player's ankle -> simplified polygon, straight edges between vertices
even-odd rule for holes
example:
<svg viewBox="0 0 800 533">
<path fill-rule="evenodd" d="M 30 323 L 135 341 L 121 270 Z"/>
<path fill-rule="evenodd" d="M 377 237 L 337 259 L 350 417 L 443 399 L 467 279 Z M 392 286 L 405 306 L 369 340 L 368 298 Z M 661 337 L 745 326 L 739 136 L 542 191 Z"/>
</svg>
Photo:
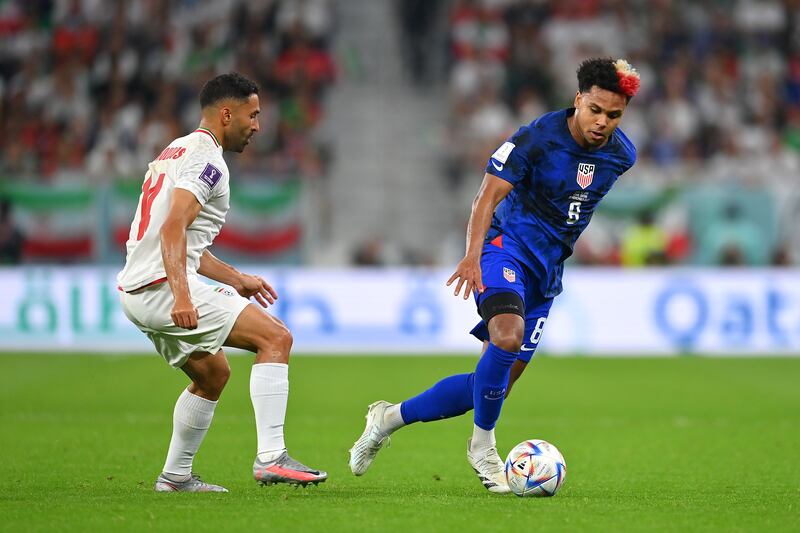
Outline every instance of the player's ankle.
<svg viewBox="0 0 800 533">
<path fill-rule="evenodd" d="M 486 430 L 474 424 L 473 433 L 470 443 L 470 451 L 475 452 L 493 447 L 496 447 L 496 441 L 494 431 L 494 429 Z"/>
<path fill-rule="evenodd" d="M 257 455 L 258 460 L 262 463 L 267 463 L 272 462 L 279 458 L 282 454 L 286 452 L 286 448 L 282 448 L 284 449 L 261 452 L 260 451 Z"/>
<path fill-rule="evenodd" d="M 161 476 L 168 480 L 173 482 L 180 483 L 188 481 L 191 477 L 191 472 L 187 473 L 174 473 L 162 471 Z"/>
<path fill-rule="evenodd" d="M 383 414 L 381 427 L 382 431 L 388 435 L 406 425 L 402 417 L 401 412 L 400 404 L 394 404 L 388 407 L 387 407 Z"/>
</svg>

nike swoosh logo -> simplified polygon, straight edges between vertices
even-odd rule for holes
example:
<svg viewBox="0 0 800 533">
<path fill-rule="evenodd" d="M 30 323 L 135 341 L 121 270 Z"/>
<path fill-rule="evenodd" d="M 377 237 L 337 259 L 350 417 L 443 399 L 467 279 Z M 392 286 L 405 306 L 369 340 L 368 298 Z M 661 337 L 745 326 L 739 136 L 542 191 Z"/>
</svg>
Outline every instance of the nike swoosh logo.
<svg viewBox="0 0 800 533">
<path fill-rule="evenodd" d="M 503 164 L 500 165 L 496 164 L 494 160 L 491 160 L 492 164 L 496 170 L 501 171 L 503 170 L 504 166 Z"/>
<path fill-rule="evenodd" d="M 528 347 L 523 344 L 520 349 L 522 351 L 533 351 L 537 348 L 533 347 Z"/>
</svg>

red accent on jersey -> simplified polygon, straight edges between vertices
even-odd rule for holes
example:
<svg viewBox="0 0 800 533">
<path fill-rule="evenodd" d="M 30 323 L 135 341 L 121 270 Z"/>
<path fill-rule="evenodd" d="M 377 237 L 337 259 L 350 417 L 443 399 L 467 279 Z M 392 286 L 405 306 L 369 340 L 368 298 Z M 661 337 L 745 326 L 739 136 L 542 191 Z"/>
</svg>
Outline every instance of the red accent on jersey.
<svg viewBox="0 0 800 533">
<path fill-rule="evenodd" d="M 490 244 L 494 245 L 500 248 L 503 248 L 502 237 L 502 235 L 498 235 L 496 238 L 491 241 L 490 240 Z"/>
<path fill-rule="evenodd" d="M 210 136 L 214 142 L 215 146 L 219 147 L 220 145 L 215 135 L 210 131 L 203 128 L 199 128 L 194 131 L 196 132 L 201 132 L 206 134 Z"/>
<path fill-rule="evenodd" d="M 150 223 L 150 214 L 153 202 L 155 198 L 160 191 L 162 187 L 165 175 L 163 172 L 159 176 L 155 185 L 151 187 L 152 175 L 150 175 L 143 185 L 142 189 L 141 212 L 139 228 L 137 235 L 137 241 L 142 239 Z"/>
<path fill-rule="evenodd" d="M 158 279 L 144 285 L 135 289 L 129 291 L 125 291 L 119 286 L 117 287 L 119 291 L 123 292 L 132 293 L 139 290 L 155 285 L 162 283 L 167 281 L 167 277 L 163 277 L 163 278 Z"/>
<path fill-rule="evenodd" d="M 167 147 L 161 152 L 157 158 L 157 160 L 173 159 L 177 159 L 184 155 L 186 148 L 182 147 Z"/>
</svg>

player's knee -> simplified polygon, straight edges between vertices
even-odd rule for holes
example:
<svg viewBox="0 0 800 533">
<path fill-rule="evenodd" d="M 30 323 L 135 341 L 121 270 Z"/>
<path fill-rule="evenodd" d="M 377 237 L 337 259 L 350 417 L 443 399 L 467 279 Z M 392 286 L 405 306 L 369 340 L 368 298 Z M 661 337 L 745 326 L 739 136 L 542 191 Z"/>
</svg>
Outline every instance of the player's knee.
<svg viewBox="0 0 800 533">
<path fill-rule="evenodd" d="M 220 390 L 224 388 L 230 378 L 231 372 L 230 366 L 226 363 L 218 372 L 216 377 L 217 383 L 220 389 Z"/>
<path fill-rule="evenodd" d="M 267 331 L 260 335 L 258 341 L 258 349 L 262 352 L 278 352 L 286 355 L 287 358 L 293 344 L 293 337 L 289 329 L 283 323 L 274 325 Z"/>
<path fill-rule="evenodd" d="M 492 343 L 499 348 L 508 352 L 519 352 L 522 342 L 522 335 L 514 331 L 499 331 L 492 338 Z"/>
<path fill-rule="evenodd" d="M 282 325 L 274 329 L 276 330 L 269 336 L 268 342 L 271 348 L 288 354 L 293 344 L 293 337 L 289 329 L 286 326 Z"/>
<path fill-rule="evenodd" d="M 285 348 L 287 355 L 291 349 L 293 345 L 293 336 L 291 332 L 288 328 L 284 327 L 280 337 L 280 343 L 283 348 Z"/>
</svg>

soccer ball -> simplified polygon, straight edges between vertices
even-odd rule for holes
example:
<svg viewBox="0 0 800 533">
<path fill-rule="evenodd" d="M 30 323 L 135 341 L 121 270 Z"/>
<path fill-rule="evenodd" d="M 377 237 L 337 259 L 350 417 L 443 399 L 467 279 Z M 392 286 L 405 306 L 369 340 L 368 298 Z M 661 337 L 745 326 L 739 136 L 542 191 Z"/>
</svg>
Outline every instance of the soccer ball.
<svg viewBox="0 0 800 533">
<path fill-rule="evenodd" d="M 522 442 L 513 448 L 506 459 L 505 470 L 508 486 L 513 493 L 520 497 L 535 496 L 554 496 L 565 480 L 566 474 L 566 466 L 563 456 L 555 446 L 543 440 L 531 439 Z"/>
</svg>

